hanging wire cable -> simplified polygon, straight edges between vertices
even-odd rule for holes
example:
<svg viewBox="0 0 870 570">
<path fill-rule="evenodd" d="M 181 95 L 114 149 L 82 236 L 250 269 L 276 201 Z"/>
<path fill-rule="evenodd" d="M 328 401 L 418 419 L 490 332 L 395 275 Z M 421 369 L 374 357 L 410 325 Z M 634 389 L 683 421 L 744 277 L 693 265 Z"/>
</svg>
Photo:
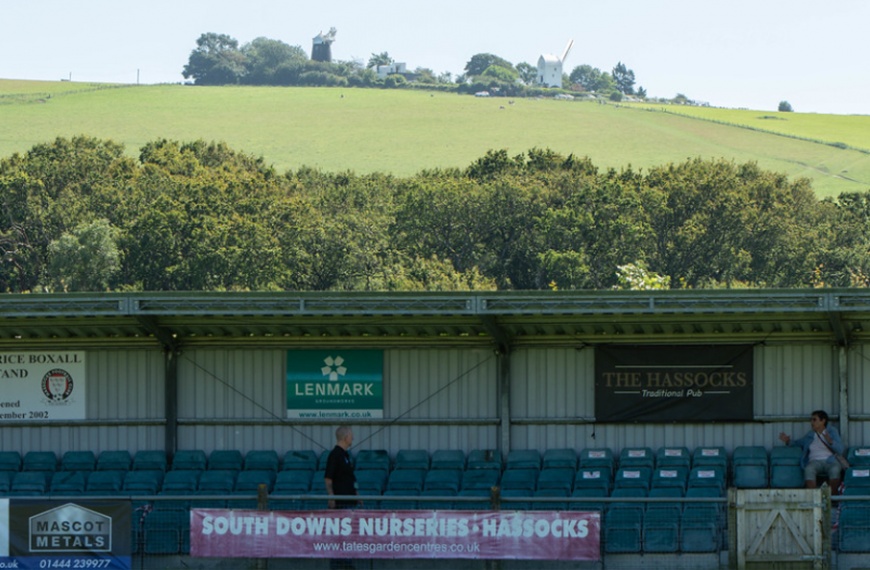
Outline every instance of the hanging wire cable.
<svg viewBox="0 0 870 570">
<path fill-rule="evenodd" d="M 370 435 L 356 444 L 359 445 L 369 440 L 386 429 L 393 426 L 398 421 L 414 410 L 433 398 L 437 395 L 461 380 L 494 358 L 491 354 L 489 357 L 479 362 L 467 370 L 463 372 L 443 386 L 432 393 L 397 416 L 384 426 L 379 429 L 372 432 Z"/>
<path fill-rule="evenodd" d="M 216 374 L 188 357 L 181 356 L 198 369 L 221 384 L 226 388 L 266 413 L 271 418 L 279 421 L 282 425 L 286 426 L 321 449 L 329 449 L 303 432 L 285 418 L 277 415 L 269 409 L 250 397 Z M 369 434 L 366 438 L 355 444 L 359 446 L 393 425 L 411 412 L 461 380 L 493 359 L 492 355 L 463 372 L 435 391 L 397 416 L 385 425 Z"/>
</svg>

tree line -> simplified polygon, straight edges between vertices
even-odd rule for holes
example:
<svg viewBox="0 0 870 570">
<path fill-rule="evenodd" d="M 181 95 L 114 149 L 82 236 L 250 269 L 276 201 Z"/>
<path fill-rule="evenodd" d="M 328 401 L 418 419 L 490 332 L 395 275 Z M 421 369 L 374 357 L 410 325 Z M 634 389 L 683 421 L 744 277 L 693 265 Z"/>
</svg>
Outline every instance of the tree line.
<svg viewBox="0 0 870 570">
<path fill-rule="evenodd" d="M 426 170 L 405 178 L 382 173 L 324 172 L 308 168 L 279 173 L 258 158 L 235 151 L 223 143 L 157 140 L 142 147 L 136 160 L 114 141 L 78 137 L 60 138 L 0 160 L 0 291 L 17 293 L 42 291 L 325 290 L 363 291 L 592 289 L 655 287 L 689 288 L 851 286 L 870 286 L 870 200 L 867 193 L 844 194 L 835 199 L 817 200 L 807 180 L 793 180 L 750 163 L 694 159 L 641 171 L 630 169 L 599 169 L 588 159 L 535 148 L 513 157 L 503 150 L 491 150 L 465 168 Z"/>
<path fill-rule="evenodd" d="M 537 86 L 537 67 L 524 61 L 516 64 L 491 53 L 479 53 L 472 56 L 464 68 L 464 73 L 454 77 L 448 72 L 438 74 L 429 68 L 417 67 L 412 72 L 404 74 L 394 73 L 382 78 L 377 73 L 378 66 L 396 63 L 388 52 L 372 53 L 367 63 L 351 61 L 324 62 L 310 60 L 303 49 L 277 40 L 261 37 L 241 46 L 237 40 L 226 34 L 204 33 L 198 39 L 182 72 L 183 76 L 199 85 L 343 86 L 396 88 L 419 87 L 470 93 L 486 90 L 495 95 L 512 96 L 535 96 L 552 93 L 552 89 Z M 635 88 L 635 72 L 619 61 L 610 73 L 585 64 L 578 66 L 563 76 L 563 87 L 596 93 L 619 101 L 624 94 L 646 98 L 644 87 Z"/>
</svg>

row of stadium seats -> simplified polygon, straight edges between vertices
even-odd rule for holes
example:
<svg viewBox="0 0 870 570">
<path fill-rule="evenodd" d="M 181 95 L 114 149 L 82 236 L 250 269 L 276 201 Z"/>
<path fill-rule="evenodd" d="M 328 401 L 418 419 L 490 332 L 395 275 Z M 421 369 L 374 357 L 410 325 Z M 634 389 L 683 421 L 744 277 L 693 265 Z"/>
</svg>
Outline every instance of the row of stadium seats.
<svg viewBox="0 0 870 570">
<path fill-rule="evenodd" d="M 539 473 L 548 472 L 547 477 L 559 472 L 564 480 L 585 469 L 600 468 L 615 474 L 620 470 L 645 474 L 670 470 L 688 474 L 692 468 L 706 471 L 711 468 L 721 471 L 733 486 L 740 488 L 786 488 L 803 486 L 803 475 L 799 468 L 800 450 L 794 447 L 775 447 L 769 453 L 764 447 L 737 447 L 730 459 L 723 448 L 700 448 L 690 455 L 686 448 L 661 448 L 655 455 L 649 448 L 626 448 L 617 456 L 607 449 L 586 449 L 579 453 L 569 449 L 550 449 L 543 453 L 533 450 L 513 450 L 503 461 L 500 452 L 492 450 L 474 450 L 467 455 L 459 450 L 439 450 L 430 455 L 427 450 L 400 450 L 393 459 L 385 450 L 362 450 L 353 458 L 359 479 L 385 478 L 395 471 L 458 471 L 533 472 L 536 479 Z M 89 451 L 66 452 L 59 461 L 53 452 L 32 451 L 22 457 L 16 452 L 0 452 L 0 480 L 12 481 L 17 473 L 34 472 L 46 478 L 43 488 L 50 489 L 63 484 L 76 485 L 81 478 L 87 483 L 87 473 L 114 472 L 94 478 L 94 482 L 124 477 L 127 472 L 153 471 L 161 474 L 177 471 L 215 471 L 232 472 L 234 477 L 243 471 L 306 471 L 311 474 L 324 469 L 328 452 L 324 451 L 319 456 L 312 450 L 285 452 L 283 459 L 273 450 L 255 450 L 243 455 L 239 450 L 215 450 L 208 455 L 202 450 L 184 450 L 176 452 L 170 463 L 163 451 L 140 451 L 132 455 L 126 451 L 104 451 L 97 456 Z M 870 448 L 852 448 L 848 457 L 854 467 L 870 466 Z M 80 473 L 74 477 L 62 476 L 55 473 Z M 146 478 L 163 478 L 153 473 Z M 29 479 L 40 480 L 35 474 Z"/>
</svg>

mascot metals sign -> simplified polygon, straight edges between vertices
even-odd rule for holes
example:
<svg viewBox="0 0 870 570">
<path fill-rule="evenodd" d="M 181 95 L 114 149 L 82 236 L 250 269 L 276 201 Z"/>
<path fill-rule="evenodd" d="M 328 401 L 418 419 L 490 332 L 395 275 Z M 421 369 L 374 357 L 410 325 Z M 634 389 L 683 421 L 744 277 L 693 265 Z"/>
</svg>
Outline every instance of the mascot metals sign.
<svg viewBox="0 0 870 570">
<path fill-rule="evenodd" d="M 338 419 L 383 418 L 383 350 L 292 350 L 287 352 L 287 417 L 305 419 Z"/>
</svg>

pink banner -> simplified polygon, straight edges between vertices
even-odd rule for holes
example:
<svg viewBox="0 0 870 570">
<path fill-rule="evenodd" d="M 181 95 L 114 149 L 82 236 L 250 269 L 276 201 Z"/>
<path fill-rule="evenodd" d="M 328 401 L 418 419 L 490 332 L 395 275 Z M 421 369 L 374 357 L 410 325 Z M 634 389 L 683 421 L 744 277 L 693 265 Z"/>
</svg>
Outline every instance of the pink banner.
<svg viewBox="0 0 870 570">
<path fill-rule="evenodd" d="M 190 535 L 191 556 L 199 557 L 288 558 L 419 558 L 472 559 L 581 560 L 600 560 L 600 518 L 598 512 L 529 511 L 425 511 L 332 510 L 303 512 L 207 509 L 192 509 Z"/>
</svg>

